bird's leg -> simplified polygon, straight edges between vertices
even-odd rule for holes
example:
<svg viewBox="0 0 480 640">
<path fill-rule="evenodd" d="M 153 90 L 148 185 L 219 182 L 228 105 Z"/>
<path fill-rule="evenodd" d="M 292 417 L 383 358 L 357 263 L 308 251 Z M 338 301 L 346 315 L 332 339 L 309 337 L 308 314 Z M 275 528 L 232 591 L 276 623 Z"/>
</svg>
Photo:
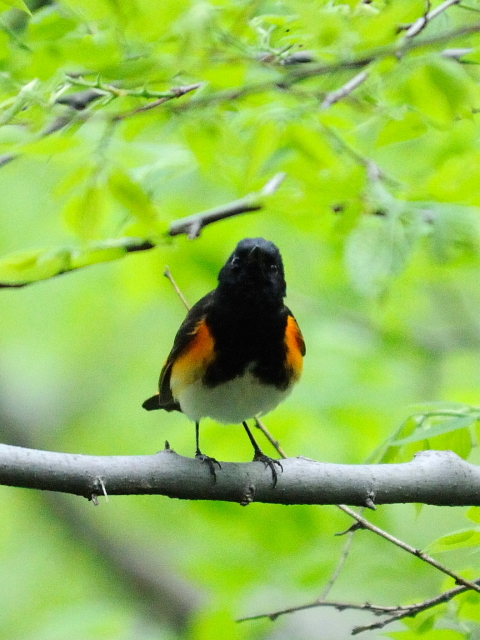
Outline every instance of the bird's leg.
<svg viewBox="0 0 480 640">
<path fill-rule="evenodd" d="M 277 460 L 270 457 L 263 453 L 255 439 L 250 429 L 245 421 L 242 423 L 253 446 L 254 450 L 254 461 L 260 461 L 264 463 L 265 467 L 269 467 L 271 471 L 273 483 L 273 487 L 275 487 L 277 483 L 278 474 L 275 465 L 278 465 L 283 472 L 282 464 Z"/>
<path fill-rule="evenodd" d="M 214 482 L 216 482 L 216 478 L 215 463 L 221 469 L 220 463 L 214 458 L 206 455 L 201 452 L 199 445 L 199 421 L 196 421 L 195 425 L 196 433 L 196 449 L 195 458 L 207 464 L 209 468 L 210 472 L 213 477 Z"/>
</svg>

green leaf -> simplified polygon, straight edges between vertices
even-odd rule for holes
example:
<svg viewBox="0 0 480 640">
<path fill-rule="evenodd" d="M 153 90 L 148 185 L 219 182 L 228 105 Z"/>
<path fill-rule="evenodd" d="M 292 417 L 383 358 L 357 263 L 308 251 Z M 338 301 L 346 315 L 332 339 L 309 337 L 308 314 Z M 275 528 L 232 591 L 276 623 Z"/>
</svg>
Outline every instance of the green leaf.
<svg viewBox="0 0 480 640">
<path fill-rule="evenodd" d="M 418 204 L 419 210 L 423 210 L 423 214 L 430 222 L 431 229 L 430 236 L 430 247 L 435 258 L 440 262 L 446 262 L 466 254 L 474 254 L 480 252 L 480 210 L 476 207 L 472 207 L 456 204 L 426 202 Z"/>
<path fill-rule="evenodd" d="M 346 265 L 353 283 L 362 294 L 369 296 L 377 296 L 385 291 L 391 280 L 403 271 L 417 244 L 418 240 L 428 232 L 428 227 L 423 217 L 419 215 L 415 203 L 397 199 L 389 192 L 381 180 L 374 180 L 370 185 L 366 195 L 368 202 L 368 210 L 372 215 L 365 215 L 358 226 L 351 234 L 347 241 L 345 252 Z"/>
<path fill-rule="evenodd" d="M 0 260 L 0 282 L 8 284 L 17 284 L 33 282 L 49 278 L 69 268 L 70 260 L 69 251 L 64 249 L 52 250 L 39 249 L 29 251 L 14 253 L 7 256 Z"/>
<path fill-rule="evenodd" d="M 437 425 L 426 428 L 420 428 L 413 434 L 407 437 L 391 442 L 392 446 L 397 446 L 411 443 L 433 438 L 434 437 L 464 428 L 477 421 L 477 416 L 473 415 L 464 416 L 455 417 L 446 420 Z"/>
<path fill-rule="evenodd" d="M 110 247 L 104 246 L 99 246 L 97 247 L 92 247 L 81 250 L 75 251 L 72 256 L 72 268 L 77 268 L 110 261 L 118 259 L 124 256 L 126 252 L 122 247 L 114 246 Z"/>
<path fill-rule="evenodd" d="M 480 507 L 472 506 L 474 507 L 471 507 L 467 510 L 466 515 L 469 519 L 478 524 L 480 524 Z"/>
<path fill-rule="evenodd" d="M 110 191 L 116 200 L 122 204 L 143 226 L 145 233 L 160 233 L 160 227 L 157 221 L 157 211 L 155 206 L 150 198 L 145 192 L 139 183 L 135 182 L 127 173 L 120 169 L 118 169 L 111 173 L 108 179 L 108 186 Z"/>
<path fill-rule="evenodd" d="M 70 137 L 55 135 L 42 137 L 27 143 L 22 146 L 22 153 L 26 154 L 42 156 L 60 154 L 66 151 L 74 148 L 79 145 L 79 141 L 70 135 Z"/>
<path fill-rule="evenodd" d="M 347 241 L 345 252 L 345 259 L 348 272 L 353 283 L 358 290 L 365 295 L 374 297 L 383 293 L 392 279 L 403 271 L 413 248 L 414 240 L 409 234 L 407 226 L 396 217 L 389 218 L 389 213 L 385 216 L 365 216 L 358 226 L 351 234 Z"/>
<path fill-rule="evenodd" d="M 464 548 L 470 548 L 480 546 L 480 530 L 472 529 L 465 529 L 439 538 L 430 544 L 425 550 L 429 553 L 437 553 Z"/>
<path fill-rule="evenodd" d="M 456 116 L 460 115 L 467 106 L 471 96 L 470 84 L 466 73 L 458 63 L 435 56 L 429 58 L 427 64 L 423 59 L 421 65 L 418 60 L 410 61 L 410 67 L 405 65 L 401 72 L 403 76 L 395 86 L 394 92 L 399 103 L 410 105 L 424 114 L 438 125 L 449 125 Z"/>
<path fill-rule="evenodd" d="M 100 234 L 101 227 L 106 217 L 106 210 L 109 204 L 104 190 L 97 185 L 89 185 L 82 195 L 77 195 L 73 196 L 65 208 L 64 215 L 67 223 L 78 235 L 82 240 L 91 240 Z"/>
<path fill-rule="evenodd" d="M 432 609 L 428 609 L 411 618 L 406 618 L 401 621 L 407 627 L 409 631 L 404 633 L 416 634 L 411 636 L 409 635 L 406 637 L 418 639 L 419 636 L 426 637 L 424 636 L 438 639 L 438 635 L 432 637 L 430 634 L 435 628 L 442 613 L 446 611 L 446 604 L 441 604 L 441 605 Z M 391 632 L 393 637 L 397 637 L 395 632 Z M 398 634 L 399 639 L 403 637 Z M 405 632 L 397 632 L 400 634 Z"/>
<path fill-rule="evenodd" d="M 126 238 L 108 240 L 91 244 L 79 249 L 72 250 L 71 265 L 71 269 L 87 266 L 98 263 L 107 262 L 119 259 L 128 253 L 129 249 L 141 246 L 144 242 L 141 238 L 125 237 Z"/>
<path fill-rule="evenodd" d="M 31 16 L 32 14 L 30 10 L 23 0 L 0 0 L 1 4 L 14 8 L 20 9 L 26 13 Z"/>
<path fill-rule="evenodd" d="M 467 428 L 460 429 L 436 436 L 434 443 L 435 448 L 442 450 L 451 450 L 464 459 L 468 459 L 472 449 L 472 434 L 471 429 Z M 429 440 L 429 447 L 433 446 L 432 445 Z"/>
<path fill-rule="evenodd" d="M 424 134 L 429 130 L 423 116 L 417 112 L 409 110 L 402 114 L 401 119 L 391 117 L 386 120 L 385 125 L 378 137 L 378 146 L 382 146 L 402 142 L 409 139 L 416 138 Z"/>
<path fill-rule="evenodd" d="M 368 464 L 393 462 L 398 450 L 393 444 L 393 443 L 401 433 L 405 433 L 409 435 L 415 430 L 418 424 L 417 420 L 413 416 L 409 416 L 367 459 L 365 463 Z"/>
<path fill-rule="evenodd" d="M 50 249 L 41 249 L 15 253 L 6 256 L 0 260 L 0 282 L 7 284 L 19 284 L 39 281 L 72 270 L 95 264 L 116 260 L 126 255 L 131 248 L 140 246 L 145 242 L 142 238 L 126 237 L 119 239 L 108 240 L 73 249 L 66 248 Z"/>
</svg>

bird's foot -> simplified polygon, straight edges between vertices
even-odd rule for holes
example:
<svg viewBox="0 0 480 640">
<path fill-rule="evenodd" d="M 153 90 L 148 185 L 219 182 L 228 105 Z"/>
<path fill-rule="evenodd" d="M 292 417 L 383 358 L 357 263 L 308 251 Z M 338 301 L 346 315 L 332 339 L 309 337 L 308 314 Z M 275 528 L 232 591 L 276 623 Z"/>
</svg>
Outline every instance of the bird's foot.
<svg viewBox="0 0 480 640">
<path fill-rule="evenodd" d="M 276 465 L 277 465 L 283 473 L 283 467 L 280 461 L 272 458 L 264 454 L 264 453 L 260 451 L 256 453 L 253 460 L 263 462 L 265 468 L 269 466 L 272 476 L 272 480 L 273 488 L 275 488 L 278 479 L 278 475 Z"/>
<path fill-rule="evenodd" d="M 218 465 L 218 468 L 221 469 L 221 464 L 214 458 L 204 454 L 203 455 L 199 449 L 196 453 L 195 458 L 207 464 L 209 468 L 210 473 L 213 477 L 214 484 L 216 481 L 216 476 L 215 465 Z"/>
</svg>

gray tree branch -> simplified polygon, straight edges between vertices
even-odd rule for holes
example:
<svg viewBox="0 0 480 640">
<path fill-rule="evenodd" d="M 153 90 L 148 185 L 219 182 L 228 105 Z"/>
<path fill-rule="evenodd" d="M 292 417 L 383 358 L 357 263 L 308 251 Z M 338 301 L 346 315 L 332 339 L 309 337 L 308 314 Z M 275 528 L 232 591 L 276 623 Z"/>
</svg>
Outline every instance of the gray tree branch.
<svg viewBox="0 0 480 640">
<path fill-rule="evenodd" d="M 229 501 L 246 505 L 253 502 L 288 504 L 348 504 L 357 506 L 414 502 L 445 506 L 480 505 L 480 468 L 465 461 L 451 451 L 429 451 L 418 453 L 412 462 L 399 464 L 353 465 L 322 463 L 304 458 L 289 458 L 282 461 L 283 469 L 276 487 L 272 486 L 271 475 L 261 462 L 241 463 L 223 462 L 215 483 L 207 466 L 199 460 L 182 457 L 169 448 L 154 455 L 132 456 L 94 456 L 51 452 L 0 444 L 0 484 L 12 486 L 69 493 L 86 497 L 95 501 L 103 494 L 116 495 L 158 494 L 180 499 Z"/>
<path fill-rule="evenodd" d="M 260 191 L 248 194 L 242 198 L 215 208 L 186 217 L 177 220 L 170 223 L 168 234 L 174 236 L 182 234 L 186 234 L 192 240 L 199 236 L 203 228 L 212 223 L 245 213 L 261 210 L 264 206 L 264 198 L 274 194 L 287 176 L 284 172 L 279 172 L 272 177 L 264 186 Z"/>
<path fill-rule="evenodd" d="M 249 212 L 258 211 L 265 207 L 265 200 L 276 192 L 286 178 L 285 172 L 279 172 L 269 179 L 265 185 L 258 191 L 250 193 L 240 199 L 224 204 L 212 209 L 194 214 L 171 222 L 166 236 L 173 236 L 185 234 L 192 240 L 199 236 L 203 228 L 218 221 Z M 97 251 L 100 253 L 104 250 L 116 250 L 114 258 L 110 253 L 109 258 L 102 257 L 98 262 L 82 260 L 82 252 L 75 249 L 64 249 L 67 256 L 63 268 L 45 278 L 38 280 L 28 280 L 24 282 L 0 282 L 0 289 L 21 288 L 48 279 L 57 277 L 108 260 L 119 259 L 128 253 L 146 251 L 154 248 L 162 242 L 162 238 L 149 239 L 129 237 L 95 243 L 88 248 L 93 252 Z"/>
<path fill-rule="evenodd" d="M 443 603 L 448 602 L 457 596 L 467 591 L 469 587 L 461 586 L 449 590 L 439 595 L 421 602 L 408 605 L 395 605 L 391 606 L 379 605 L 366 602 L 361 604 L 341 601 L 328 601 L 319 599 L 302 605 L 283 609 L 264 614 L 243 617 L 238 619 L 237 622 L 241 622 L 257 620 L 267 618 L 273 621 L 282 616 L 295 613 L 309 609 L 327 607 L 335 608 L 339 611 L 350 610 L 367 611 L 372 613 L 376 616 L 387 616 L 378 622 L 352 628 L 352 635 L 356 635 L 365 631 L 383 628 L 389 624 L 398 620 L 409 617 L 414 617 L 419 613 Z"/>
</svg>

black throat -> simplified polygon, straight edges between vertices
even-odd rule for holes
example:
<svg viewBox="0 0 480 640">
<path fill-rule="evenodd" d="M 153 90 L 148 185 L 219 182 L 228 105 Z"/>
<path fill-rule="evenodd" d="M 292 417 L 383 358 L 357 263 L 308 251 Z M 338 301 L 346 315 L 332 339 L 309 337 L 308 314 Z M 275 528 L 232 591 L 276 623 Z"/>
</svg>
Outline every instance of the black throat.
<svg viewBox="0 0 480 640">
<path fill-rule="evenodd" d="M 215 293 L 216 302 L 209 313 L 206 320 L 216 345 L 216 357 L 208 368 L 204 377 L 204 384 L 212 387 L 240 376 L 249 370 L 258 378 L 259 383 L 270 384 L 281 389 L 287 387 L 289 379 L 284 367 L 286 355 L 285 332 L 289 310 L 284 305 L 282 292 L 269 290 L 264 287 L 249 286 L 241 287 L 231 287 L 220 284 Z"/>
</svg>

